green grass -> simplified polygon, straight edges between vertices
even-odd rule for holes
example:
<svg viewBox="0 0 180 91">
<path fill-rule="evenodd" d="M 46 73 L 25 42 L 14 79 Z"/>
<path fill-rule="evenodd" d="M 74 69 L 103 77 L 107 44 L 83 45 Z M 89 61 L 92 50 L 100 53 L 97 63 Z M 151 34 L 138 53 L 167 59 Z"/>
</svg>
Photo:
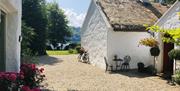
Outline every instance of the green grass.
<svg viewBox="0 0 180 91">
<path fill-rule="evenodd" d="M 46 51 L 48 55 L 65 55 L 78 54 L 76 50 L 71 50 L 74 52 L 70 53 L 69 50 L 62 51 L 56 50 L 48 50 Z"/>
</svg>

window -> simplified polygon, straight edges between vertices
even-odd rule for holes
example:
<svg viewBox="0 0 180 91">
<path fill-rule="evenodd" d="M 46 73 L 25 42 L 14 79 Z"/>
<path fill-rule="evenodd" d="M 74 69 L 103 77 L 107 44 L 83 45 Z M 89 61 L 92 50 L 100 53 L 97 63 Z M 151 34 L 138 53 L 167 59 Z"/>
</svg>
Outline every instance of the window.
<svg viewBox="0 0 180 91">
<path fill-rule="evenodd" d="M 5 19 L 6 21 L 5 17 L 6 19 L 6 14 L 2 11 L 0 9 L 0 71 L 5 71 Z"/>
</svg>

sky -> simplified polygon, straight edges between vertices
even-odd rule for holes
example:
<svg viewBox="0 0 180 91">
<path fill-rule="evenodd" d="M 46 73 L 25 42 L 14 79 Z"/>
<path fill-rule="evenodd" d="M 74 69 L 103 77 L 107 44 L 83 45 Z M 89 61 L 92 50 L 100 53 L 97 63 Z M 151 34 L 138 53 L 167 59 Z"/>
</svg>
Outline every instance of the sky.
<svg viewBox="0 0 180 91">
<path fill-rule="evenodd" d="M 69 25 L 72 26 L 77 27 L 81 27 L 87 12 L 88 8 L 90 4 L 90 1 L 92 0 L 55 0 L 57 2 L 58 2 L 58 3 L 61 9 L 62 8 L 64 10 L 65 14 L 66 15 L 68 20 L 69 20 Z M 47 0 L 47 2 L 51 2 L 54 1 L 54 0 Z"/>
</svg>

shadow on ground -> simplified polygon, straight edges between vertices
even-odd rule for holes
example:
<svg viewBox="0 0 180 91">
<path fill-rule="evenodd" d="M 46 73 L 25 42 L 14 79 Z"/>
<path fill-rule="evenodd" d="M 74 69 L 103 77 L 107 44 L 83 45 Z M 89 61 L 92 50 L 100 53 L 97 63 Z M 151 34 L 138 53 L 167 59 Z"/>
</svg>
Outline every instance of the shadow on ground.
<svg viewBox="0 0 180 91">
<path fill-rule="evenodd" d="M 63 62 L 63 60 L 62 59 L 51 56 L 41 56 L 37 59 L 39 59 L 39 65 L 54 65 L 54 64 Z"/>
<path fill-rule="evenodd" d="M 130 77 L 142 78 L 149 77 L 153 76 L 146 73 L 141 73 L 137 71 L 139 70 L 129 70 L 127 71 L 119 71 L 109 72 L 112 74 L 118 74 Z"/>
<path fill-rule="evenodd" d="M 152 77 L 156 77 L 154 76 L 156 75 L 151 75 L 147 73 L 141 73 L 137 71 L 139 70 L 130 70 L 128 71 L 118 71 L 110 72 L 110 74 L 117 74 L 126 76 L 131 77 L 141 78 Z M 165 78 L 161 76 L 157 75 L 156 76 L 158 76 L 163 80 L 167 81 L 167 84 L 173 86 L 177 85 L 171 80 L 173 79 L 170 78 Z"/>
</svg>

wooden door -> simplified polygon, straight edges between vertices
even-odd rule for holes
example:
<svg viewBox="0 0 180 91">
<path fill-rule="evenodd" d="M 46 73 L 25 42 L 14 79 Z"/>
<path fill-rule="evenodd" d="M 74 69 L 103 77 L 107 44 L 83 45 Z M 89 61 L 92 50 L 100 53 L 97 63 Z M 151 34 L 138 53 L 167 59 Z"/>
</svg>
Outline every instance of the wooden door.
<svg viewBox="0 0 180 91">
<path fill-rule="evenodd" d="M 170 43 L 164 43 L 164 49 L 163 62 L 163 73 L 171 75 L 173 74 L 173 60 L 170 60 L 169 55 L 168 57 L 168 52 L 172 50 L 173 48 L 174 50 L 174 44 Z"/>
</svg>

